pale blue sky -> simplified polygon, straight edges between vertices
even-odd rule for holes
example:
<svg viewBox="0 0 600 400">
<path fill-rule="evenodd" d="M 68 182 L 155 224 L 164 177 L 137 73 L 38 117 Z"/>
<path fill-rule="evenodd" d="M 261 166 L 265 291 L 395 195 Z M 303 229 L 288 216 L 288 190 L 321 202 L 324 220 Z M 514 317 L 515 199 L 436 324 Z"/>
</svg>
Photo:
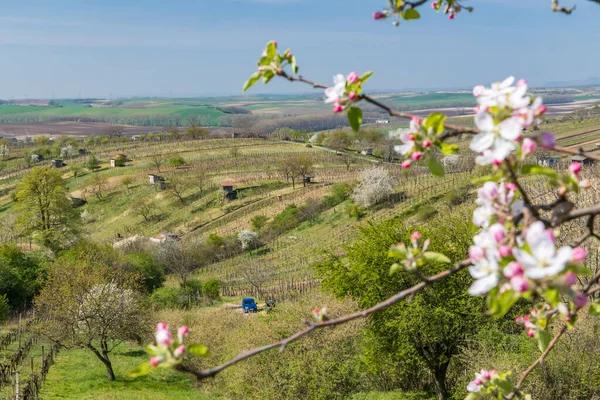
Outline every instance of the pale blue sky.
<svg viewBox="0 0 600 400">
<path fill-rule="evenodd" d="M 435 87 L 468 87 L 513 75 L 526 78 L 533 85 L 541 85 L 549 81 L 568 81 L 596 77 L 600 61 L 598 21 L 600 17 L 600 6 L 585 0 L 562 0 L 579 6 L 571 16 L 551 13 L 548 0 L 470 0 L 476 12 L 459 14 L 453 22 L 426 6 L 421 9 L 422 20 L 405 22 L 395 29 L 389 21 L 372 21 L 372 12 L 385 5 L 387 0 L 14 0 L 0 0 L 0 98 L 34 98 L 95 97 L 147 95 L 169 95 L 178 96 L 238 94 L 244 81 L 255 69 L 255 62 L 266 42 L 274 38 L 284 47 L 291 47 L 305 76 L 328 83 L 334 73 L 376 71 L 368 86 L 374 90 L 393 90 Z M 310 88 L 275 80 L 267 87 L 258 84 L 251 93 L 290 93 L 309 92 Z"/>
</svg>

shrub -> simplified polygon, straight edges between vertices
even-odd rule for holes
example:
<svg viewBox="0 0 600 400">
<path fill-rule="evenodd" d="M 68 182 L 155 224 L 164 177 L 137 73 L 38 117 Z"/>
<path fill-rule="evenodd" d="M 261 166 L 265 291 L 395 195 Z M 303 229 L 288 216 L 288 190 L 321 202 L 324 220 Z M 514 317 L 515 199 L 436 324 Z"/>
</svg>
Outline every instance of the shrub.
<svg viewBox="0 0 600 400">
<path fill-rule="evenodd" d="M 181 307 L 180 300 L 181 289 L 174 287 L 163 287 L 155 290 L 152 294 L 150 300 L 153 306 L 157 309 L 172 309 Z"/>
<path fill-rule="evenodd" d="M 266 216 L 260 215 L 256 215 L 258 216 L 254 216 L 251 220 L 251 224 L 252 228 L 256 231 L 259 231 L 263 229 L 267 222 L 268 218 Z"/>
<path fill-rule="evenodd" d="M 325 197 L 323 201 L 324 207 L 329 208 L 333 207 L 341 203 L 346 200 L 349 196 L 352 190 L 352 186 L 350 184 L 343 182 L 345 183 L 339 183 L 332 185 L 331 190 L 331 194 Z"/>
<path fill-rule="evenodd" d="M 203 295 L 212 300 L 218 300 L 220 297 L 220 290 L 221 284 L 219 280 L 215 279 L 210 279 L 206 281 L 205 281 L 203 285 L 202 286 Z"/>
<path fill-rule="evenodd" d="M 132 267 L 133 271 L 140 275 L 142 284 L 146 291 L 150 293 L 159 288 L 162 287 L 165 280 L 165 271 L 163 267 L 155 261 L 151 254 L 140 252 L 138 253 L 132 253 L 125 256 L 126 262 Z"/>
<path fill-rule="evenodd" d="M 298 207 L 294 204 L 290 204 L 280 213 L 274 217 L 269 227 L 272 232 L 277 235 L 294 228 L 299 224 L 298 215 Z"/>
</svg>

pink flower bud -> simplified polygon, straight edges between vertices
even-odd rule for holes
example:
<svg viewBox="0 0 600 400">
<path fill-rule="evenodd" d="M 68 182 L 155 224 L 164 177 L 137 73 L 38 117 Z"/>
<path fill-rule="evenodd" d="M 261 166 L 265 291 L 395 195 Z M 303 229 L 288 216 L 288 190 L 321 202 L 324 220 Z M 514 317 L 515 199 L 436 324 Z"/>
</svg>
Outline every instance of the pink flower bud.
<svg viewBox="0 0 600 400">
<path fill-rule="evenodd" d="M 292 58 L 293 56 L 291 52 L 289 52 L 287 56 L 288 59 Z"/>
<path fill-rule="evenodd" d="M 157 332 L 163 330 L 167 330 L 168 328 L 167 324 L 163 322 L 159 322 L 157 325 L 156 330 Z"/>
<path fill-rule="evenodd" d="M 422 157 L 422 153 L 417 151 L 418 152 L 414 152 L 411 156 L 411 158 L 415 161 L 417 161 L 421 159 Z"/>
<path fill-rule="evenodd" d="M 480 378 L 476 378 L 473 382 L 474 384 L 479 386 L 480 385 L 483 383 L 481 379 Z"/>
<path fill-rule="evenodd" d="M 535 141 L 532 140 L 528 138 L 523 139 L 522 148 L 523 153 L 528 154 L 535 152 L 537 146 Z"/>
<path fill-rule="evenodd" d="M 478 195 L 479 197 L 487 200 L 491 200 L 497 196 L 498 194 L 498 185 L 494 182 L 486 182 L 483 186 L 483 187 L 478 190 Z"/>
<path fill-rule="evenodd" d="M 537 115 L 540 116 L 547 112 L 547 106 L 545 105 L 540 105 L 537 110 Z"/>
<path fill-rule="evenodd" d="M 529 287 L 528 281 L 521 275 L 517 275 L 510 279 L 510 283 L 514 290 L 518 293 L 522 293 L 527 291 Z"/>
<path fill-rule="evenodd" d="M 572 174 L 576 175 L 580 173 L 582 168 L 582 164 L 578 162 L 574 162 L 569 166 L 569 170 Z"/>
<path fill-rule="evenodd" d="M 273 40 L 271 42 L 276 48 L 277 46 L 277 41 Z"/>
<path fill-rule="evenodd" d="M 156 367 L 158 366 L 160 361 L 158 357 L 153 357 L 150 359 L 150 363 L 152 367 Z"/>
<path fill-rule="evenodd" d="M 343 107 L 340 105 L 335 105 L 333 111 L 335 113 L 342 113 L 343 111 Z"/>
<path fill-rule="evenodd" d="M 527 333 L 529 337 L 534 337 L 534 332 L 531 330 L 530 329 Z"/>
<path fill-rule="evenodd" d="M 471 261 L 476 262 L 480 260 L 484 257 L 485 253 L 484 249 L 478 246 L 471 246 L 469 249 L 469 257 Z"/>
<path fill-rule="evenodd" d="M 170 344 L 172 337 L 171 332 L 168 330 L 161 330 L 156 332 L 156 341 L 159 345 L 163 345 L 167 346 Z"/>
<path fill-rule="evenodd" d="M 359 77 L 357 73 L 356 72 L 352 72 L 348 75 L 347 80 L 347 81 L 353 84 L 359 81 Z"/>
<path fill-rule="evenodd" d="M 422 122 L 418 117 L 414 116 L 412 118 L 412 122 L 419 126 L 420 126 Z"/>
<path fill-rule="evenodd" d="M 517 323 L 523 323 L 524 321 L 523 317 L 519 317 L 521 316 L 517 317 L 516 316 L 515 321 Z"/>
<path fill-rule="evenodd" d="M 502 160 L 494 159 L 492 162 L 493 165 L 498 166 L 502 164 Z"/>
<path fill-rule="evenodd" d="M 423 144 L 422 142 L 423 147 L 428 148 L 431 146 L 431 142 L 427 140 L 425 140 L 424 142 L 423 140 Z"/>
<path fill-rule="evenodd" d="M 351 92 L 348 94 L 348 98 L 351 100 L 354 100 L 357 96 L 355 92 Z"/>
<path fill-rule="evenodd" d="M 410 134 L 409 133 L 408 138 L 410 141 L 414 141 L 415 140 L 415 136 L 412 134 Z"/>
<path fill-rule="evenodd" d="M 479 112 L 479 106 L 475 106 L 473 109 L 473 113 L 476 114 Z"/>
<path fill-rule="evenodd" d="M 185 346 L 181 345 L 174 350 L 174 353 L 175 357 L 181 357 L 185 352 Z"/>
<path fill-rule="evenodd" d="M 489 380 L 491 377 L 490 372 L 486 370 L 483 370 L 482 368 L 481 373 L 482 377 L 486 380 Z"/>
<path fill-rule="evenodd" d="M 491 369 L 490 374 L 492 377 L 498 374 L 496 370 L 492 370 Z"/>
<path fill-rule="evenodd" d="M 524 327 L 529 330 L 532 330 L 535 326 L 534 324 L 529 321 L 525 321 L 524 323 Z"/>
<path fill-rule="evenodd" d="M 421 233 L 419 231 L 415 231 L 411 236 L 411 241 L 416 241 L 420 239 L 421 237 Z"/>
<path fill-rule="evenodd" d="M 437 9 L 438 5 L 438 2 L 433 2 L 432 1 L 431 6 L 433 9 Z"/>
<path fill-rule="evenodd" d="M 574 285 L 577 281 L 577 276 L 574 272 L 570 271 L 568 271 L 563 277 L 565 285 L 569 287 Z"/>
<path fill-rule="evenodd" d="M 402 168 L 407 169 L 411 166 L 411 164 L 410 160 L 406 160 L 402 162 L 402 165 L 401 163 Z"/>
<path fill-rule="evenodd" d="M 572 250 L 571 259 L 572 263 L 578 264 L 582 263 L 585 259 L 587 255 L 587 251 L 582 248 L 578 247 Z"/>
<path fill-rule="evenodd" d="M 506 189 L 510 190 L 508 191 L 512 191 L 516 190 L 517 187 L 515 183 L 511 182 L 510 182 L 505 185 Z"/>
<path fill-rule="evenodd" d="M 520 79 L 516 82 L 516 86 L 520 86 L 528 84 L 526 83 L 528 82 L 524 79 Z"/>
<path fill-rule="evenodd" d="M 383 13 L 379 11 L 377 11 L 373 13 L 373 18 L 376 20 L 378 20 L 386 18 L 386 15 Z"/>
<path fill-rule="evenodd" d="M 539 139 L 539 143 L 543 148 L 547 149 L 551 149 L 555 148 L 556 144 L 555 135 L 550 132 L 545 132 L 541 134 Z"/>
<path fill-rule="evenodd" d="M 578 310 L 585 306 L 586 302 L 587 304 L 588 299 L 586 295 L 580 294 L 581 295 L 577 295 L 573 300 L 573 304 L 574 303 L 576 309 Z"/>
<path fill-rule="evenodd" d="M 524 272 L 522 267 L 519 263 L 512 261 L 514 262 L 510 262 L 504 269 L 503 272 L 504 276 L 510 279 L 515 277 L 517 276 L 521 276 Z"/>
<path fill-rule="evenodd" d="M 505 238 L 506 234 L 504 226 L 498 223 L 495 224 L 491 226 L 490 226 L 488 231 L 496 242 L 497 243 L 499 243 Z"/>
<path fill-rule="evenodd" d="M 453 20 L 455 17 L 454 13 L 450 13 L 452 14 L 449 14 L 448 18 L 451 20 Z"/>
<path fill-rule="evenodd" d="M 512 250 L 510 246 L 506 245 L 501 245 L 498 250 L 500 257 L 507 257 L 511 255 L 512 254 Z"/>
<path fill-rule="evenodd" d="M 189 330 L 187 326 L 180 326 L 178 330 L 178 334 L 185 337 L 186 336 L 189 334 Z"/>
</svg>

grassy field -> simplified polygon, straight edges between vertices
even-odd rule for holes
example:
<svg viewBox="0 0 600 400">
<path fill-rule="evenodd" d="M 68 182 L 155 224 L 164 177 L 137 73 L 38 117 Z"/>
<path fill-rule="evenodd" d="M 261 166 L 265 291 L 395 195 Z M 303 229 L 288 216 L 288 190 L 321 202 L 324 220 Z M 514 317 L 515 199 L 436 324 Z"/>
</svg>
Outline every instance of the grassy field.
<svg viewBox="0 0 600 400">
<path fill-rule="evenodd" d="M 194 383 L 185 375 L 168 370 L 158 370 L 146 376 L 134 379 L 128 376 L 128 372 L 135 367 L 148 359 L 147 355 L 141 347 L 127 344 L 121 344 L 110 354 L 115 368 L 116 381 L 111 382 L 106 379 L 105 368 L 89 350 L 75 350 L 61 351 L 56 358 L 56 364 L 51 368 L 39 396 L 44 399 L 87 399 L 92 400 L 127 399 L 151 400 L 182 399 L 207 400 L 214 399 L 214 395 L 204 393 L 193 389 Z"/>
</svg>

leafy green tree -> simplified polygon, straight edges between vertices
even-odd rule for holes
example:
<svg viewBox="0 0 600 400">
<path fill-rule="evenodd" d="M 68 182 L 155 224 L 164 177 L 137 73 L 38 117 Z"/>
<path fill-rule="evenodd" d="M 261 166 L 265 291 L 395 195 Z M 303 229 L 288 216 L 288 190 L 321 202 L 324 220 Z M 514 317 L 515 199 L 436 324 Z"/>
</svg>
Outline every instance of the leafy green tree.
<svg viewBox="0 0 600 400">
<path fill-rule="evenodd" d="M 145 289 L 147 293 L 151 293 L 156 289 L 162 287 L 165 281 L 165 271 L 163 267 L 155 261 L 153 257 L 148 253 L 144 252 L 129 253 L 125 257 L 125 261 L 126 265 L 130 266 L 132 271 L 138 274 L 142 285 Z"/>
<path fill-rule="evenodd" d="M 16 225 L 17 229 L 24 234 L 31 237 L 36 236 L 45 245 L 56 250 L 66 243 L 74 243 L 77 237 L 80 215 L 73 207 L 67 195 L 66 185 L 59 171 L 47 166 L 35 168 L 23 177 L 22 181 L 17 187 L 15 210 L 17 214 Z"/>
<path fill-rule="evenodd" d="M 184 158 L 180 156 L 176 156 L 171 158 L 168 161 L 168 165 L 176 168 L 177 169 L 187 164 Z"/>
<path fill-rule="evenodd" d="M 73 176 L 73 178 L 77 178 L 80 174 L 81 175 L 83 169 L 82 165 L 78 164 L 73 164 L 69 166 L 69 169 Z"/>
<path fill-rule="evenodd" d="M 326 146 L 337 151 L 343 151 L 344 149 L 349 147 L 352 141 L 348 133 L 342 130 L 337 130 L 330 134 L 326 141 Z"/>
<path fill-rule="evenodd" d="M 221 285 L 219 280 L 212 278 L 214 279 L 209 279 L 203 283 L 202 288 L 202 293 L 207 297 L 212 300 L 218 300 L 220 296 L 220 289 Z"/>
<path fill-rule="evenodd" d="M 5 244 L 0 246 L 0 294 L 6 297 L 9 306 L 14 309 L 20 309 L 30 306 L 34 297 L 38 294 L 45 277 L 45 269 L 43 266 L 43 260 L 38 256 L 31 253 L 22 253 L 17 246 Z"/>
<path fill-rule="evenodd" d="M 87 159 L 85 163 L 86 168 L 91 171 L 94 172 L 98 169 L 100 168 L 100 161 L 94 156 L 96 155 L 90 155 Z"/>
<path fill-rule="evenodd" d="M 367 355 L 371 365 L 376 370 L 384 365 L 394 368 L 400 388 L 403 380 L 410 381 L 418 378 L 419 367 L 425 367 L 430 373 L 435 383 L 435 390 L 439 399 L 448 399 L 446 376 L 452 358 L 459 352 L 460 344 L 473 335 L 485 318 L 483 301 L 467 294 L 467 290 L 472 281 L 466 271 L 462 271 L 419 293 L 411 301 L 397 304 L 372 315 L 368 325 L 368 334 L 372 338 Z M 390 267 L 393 262 L 388 256 L 389 247 L 399 242 L 410 243 L 410 234 L 418 229 L 424 238 L 432 238 L 431 250 L 446 254 L 453 262 L 462 261 L 472 241 L 473 230 L 468 219 L 463 215 L 445 216 L 443 224 L 438 221 L 425 226 L 411 227 L 394 220 L 378 225 L 370 225 L 362 229 L 359 240 L 346 249 L 347 259 L 334 256 L 317 265 L 318 274 L 323 277 L 323 287 L 340 297 L 349 296 L 357 300 L 361 308 L 368 308 L 386 299 L 392 295 L 419 282 L 418 278 L 412 273 L 401 271 L 390 276 Z M 420 271 L 425 276 L 432 275 L 447 268 L 447 264 L 429 262 Z"/>
</svg>

